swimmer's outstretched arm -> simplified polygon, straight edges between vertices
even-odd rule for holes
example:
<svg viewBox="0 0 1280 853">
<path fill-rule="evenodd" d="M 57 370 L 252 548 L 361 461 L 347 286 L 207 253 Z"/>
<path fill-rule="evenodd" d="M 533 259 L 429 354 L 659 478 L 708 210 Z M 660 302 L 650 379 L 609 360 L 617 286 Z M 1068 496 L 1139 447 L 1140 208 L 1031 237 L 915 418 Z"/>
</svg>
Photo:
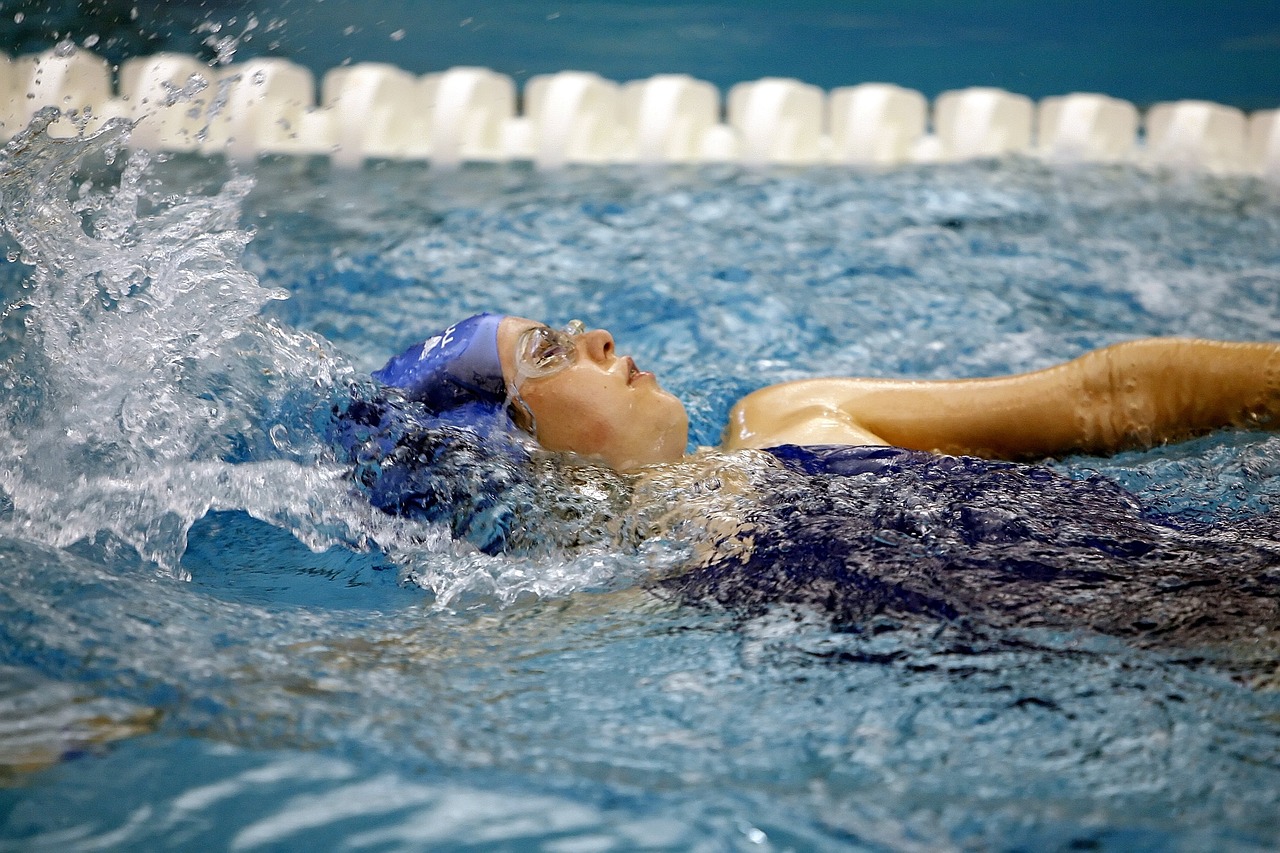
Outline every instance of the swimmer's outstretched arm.
<svg viewBox="0 0 1280 853">
<path fill-rule="evenodd" d="M 1127 448 L 1149 446 L 1230 425 L 1280 429 L 1280 344 L 1219 342 L 1193 339 L 1145 339 L 1098 349 L 1064 364 L 1029 373 L 989 379 L 918 381 L 839 378 L 807 380 L 768 387 L 747 396 L 734 407 L 725 435 L 726 449 L 794 444 L 887 444 L 916 449 L 1014 459 L 1042 457 L 1073 452 L 1108 453 Z"/>
</svg>

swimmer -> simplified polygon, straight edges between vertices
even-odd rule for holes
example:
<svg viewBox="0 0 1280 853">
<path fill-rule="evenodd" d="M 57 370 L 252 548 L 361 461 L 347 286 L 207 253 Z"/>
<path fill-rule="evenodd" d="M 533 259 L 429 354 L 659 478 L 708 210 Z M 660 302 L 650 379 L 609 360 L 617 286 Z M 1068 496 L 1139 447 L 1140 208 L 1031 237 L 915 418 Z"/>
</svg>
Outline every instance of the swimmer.
<svg viewBox="0 0 1280 853">
<path fill-rule="evenodd" d="M 723 439 L 723 450 L 764 449 L 788 445 L 877 445 L 993 459 L 1036 459 L 1076 452 L 1103 454 L 1177 440 L 1222 427 L 1276 428 L 1280 412 L 1280 344 L 1171 339 L 1142 339 L 1091 351 L 1069 362 L 1034 372 L 994 378 L 933 381 L 839 378 L 802 380 L 764 387 L 733 405 Z M 391 359 L 374 377 L 437 414 L 476 405 L 501 409 L 546 450 L 572 453 L 624 472 L 684 459 L 689 423 L 683 405 L 630 357 L 619 353 L 610 333 L 575 321 L 562 330 L 516 316 L 480 314 L 462 321 Z"/>
<path fill-rule="evenodd" d="M 1179 439 L 1220 427 L 1280 428 L 1280 345 L 1152 338 L 1107 347 L 1045 370 L 997 378 L 943 381 L 825 378 L 779 384 L 754 391 L 732 407 L 722 448 L 686 456 L 688 417 L 680 402 L 617 347 L 609 332 L 573 323 L 561 330 L 521 317 L 481 314 L 462 321 L 395 357 L 373 375 L 385 388 L 353 402 L 335 421 L 361 491 L 382 512 L 447 524 L 453 537 L 488 554 L 559 554 L 585 548 L 643 552 L 643 542 L 675 541 L 677 560 L 658 559 L 644 585 L 660 597 L 756 614 L 780 604 L 808 607 L 842 630 L 861 631 L 875 619 L 879 631 L 928 619 L 992 627 L 1087 627 L 1140 645 L 1221 650 L 1227 667 L 1272 678 L 1280 642 L 1280 603 L 1273 593 L 1277 515 L 1203 522 L 1150 505 L 1103 476 L 1072 478 L 1049 467 L 1016 462 L 1073 452 L 1104 453 Z"/>
</svg>

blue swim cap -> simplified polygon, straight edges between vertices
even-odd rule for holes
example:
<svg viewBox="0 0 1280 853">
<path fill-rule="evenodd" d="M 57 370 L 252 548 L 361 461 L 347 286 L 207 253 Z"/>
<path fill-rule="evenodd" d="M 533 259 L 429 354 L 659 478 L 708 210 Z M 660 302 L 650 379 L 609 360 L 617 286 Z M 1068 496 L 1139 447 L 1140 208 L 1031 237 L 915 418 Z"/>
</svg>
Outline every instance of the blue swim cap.
<svg viewBox="0 0 1280 853">
<path fill-rule="evenodd" d="M 508 396 L 498 352 L 497 337 L 498 327 L 505 315 L 481 313 L 460 321 L 393 358 L 381 369 L 372 374 L 375 379 L 388 386 L 401 390 L 407 399 L 421 403 L 434 414 L 451 411 L 477 402 L 499 408 L 505 405 Z"/>
</svg>

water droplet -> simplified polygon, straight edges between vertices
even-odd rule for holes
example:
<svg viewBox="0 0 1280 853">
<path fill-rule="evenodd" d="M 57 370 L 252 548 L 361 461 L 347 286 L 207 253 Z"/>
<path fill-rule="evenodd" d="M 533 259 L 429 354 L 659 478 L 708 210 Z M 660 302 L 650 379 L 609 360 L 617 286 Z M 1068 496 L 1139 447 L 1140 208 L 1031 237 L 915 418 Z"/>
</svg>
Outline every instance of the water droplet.
<svg viewBox="0 0 1280 853">
<path fill-rule="evenodd" d="M 390 39 L 397 42 L 403 40 L 407 32 L 403 29 L 398 29 L 390 34 Z"/>
<path fill-rule="evenodd" d="M 99 35 L 95 34 L 91 34 L 84 39 L 82 43 L 85 48 L 89 48 L 93 47 L 99 43 L 100 39 Z"/>
</svg>

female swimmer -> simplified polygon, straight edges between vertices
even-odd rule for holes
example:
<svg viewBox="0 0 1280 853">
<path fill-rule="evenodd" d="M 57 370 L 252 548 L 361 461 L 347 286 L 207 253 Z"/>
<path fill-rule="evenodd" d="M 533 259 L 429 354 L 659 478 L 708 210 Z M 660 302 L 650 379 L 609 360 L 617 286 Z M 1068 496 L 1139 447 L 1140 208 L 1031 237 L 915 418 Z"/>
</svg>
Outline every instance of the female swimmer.
<svg viewBox="0 0 1280 853">
<path fill-rule="evenodd" d="M 748 395 L 732 408 L 722 444 L 725 450 L 822 445 L 877 445 L 997 459 L 1041 458 L 1075 451 L 1097 454 L 1171 441 L 1224 426 L 1270 427 L 1280 412 L 1280 344 L 1230 343 L 1190 339 L 1146 339 L 1110 346 L 1047 369 L 999 378 L 934 381 L 833 378 L 805 380 L 765 387 Z M 612 336 L 603 329 L 588 330 L 577 320 L 562 331 L 521 317 L 482 314 L 464 320 L 394 358 L 373 376 L 436 414 L 479 403 L 503 409 L 545 449 L 574 453 L 624 471 L 683 459 L 689 421 L 681 403 L 629 357 L 618 353 Z"/>
<path fill-rule="evenodd" d="M 860 631 L 873 619 L 930 618 L 989 626 L 1089 627 L 1142 644 L 1228 648 L 1229 666 L 1271 671 L 1280 645 L 1280 599 L 1274 595 L 1280 518 L 1271 512 L 1241 520 L 1162 513 L 1101 476 L 1070 477 L 1046 467 L 1002 460 L 1150 445 L 1229 425 L 1274 427 L 1280 410 L 1280 345 L 1161 339 L 1118 344 L 1046 370 L 1001 378 L 931 382 L 836 378 L 793 382 L 759 389 L 733 406 L 723 449 L 685 458 L 688 421 L 683 405 L 629 358 L 618 353 L 610 333 L 573 323 L 562 331 L 519 317 L 482 314 L 464 320 L 397 356 L 373 375 L 388 389 L 341 412 L 339 438 L 371 503 L 389 513 L 445 522 L 455 536 L 491 554 L 570 550 L 599 544 L 625 550 L 657 538 L 682 543 L 690 553 L 648 581 L 658 593 L 753 613 L 780 603 L 812 606 L 843 630 Z M 550 454 L 532 454 L 520 431 L 534 437 Z"/>
</svg>

